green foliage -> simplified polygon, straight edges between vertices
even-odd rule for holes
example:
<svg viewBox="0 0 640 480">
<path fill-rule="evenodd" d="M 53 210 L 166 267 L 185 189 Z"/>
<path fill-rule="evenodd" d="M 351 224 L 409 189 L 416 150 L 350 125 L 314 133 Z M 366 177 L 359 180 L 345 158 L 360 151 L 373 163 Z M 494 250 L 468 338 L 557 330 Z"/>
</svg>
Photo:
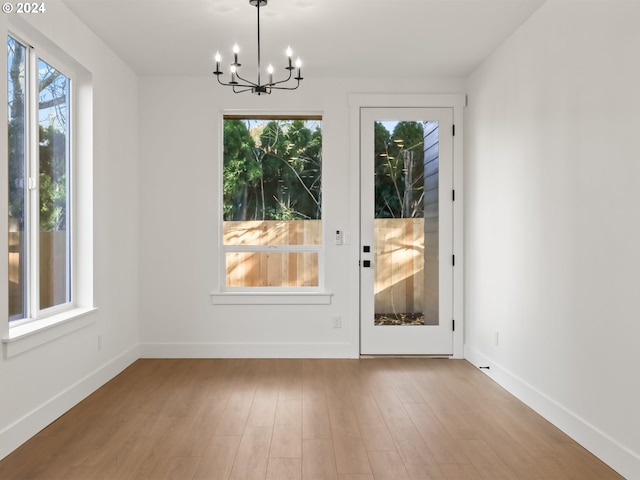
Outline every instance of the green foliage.
<svg viewBox="0 0 640 480">
<path fill-rule="evenodd" d="M 68 168 L 67 123 L 68 85 L 66 77 L 40 59 L 38 63 L 39 81 L 39 126 L 38 139 L 39 143 L 38 188 L 40 210 L 39 217 L 41 231 L 66 230 L 67 217 L 67 196 Z M 8 136 L 9 216 L 20 221 L 20 230 L 24 231 L 27 166 L 26 137 L 25 98 L 26 80 L 25 76 L 26 62 L 26 47 L 9 37 L 7 45 L 8 51 L 8 101 L 9 105 Z"/>
<path fill-rule="evenodd" d="M 424 215 L 423 201 L 424 193 L 424 130 L 421 122 L 398 122 L 391 134 L 382 123 L 376 122 L 374 127 L 375 157 L 375 218 L 403 218 L 420 217 Z"/>
<path fill-rule="evenodd" d="M 241 120 L 225 120 L 223 191 L 225 220 L 264 220 L 321 219 L 321 166 L 322 136 L 320 126 L 310 121 L 296 120 L 245 121 Z"/>
<path fill-rule="evenodd" d="M 247 201 L 250 188 L 256 185 L 256 181 L 260 178 L 262 169 L 255 155 L 255 143 L 244 122 L 240 120 L 224 120 L 224 157 L 223 180 L 223 204 L 225 220 L 239 220 L 246 217 Z"/>
<path fill-rule="evenodd" d="M 25 195 L 24 183 L 25 175 L 25 64 L 25 47 L 19 44 L 9 37 L 8 42 L 8 101 L 9 105 L 8 132 L 8 167 L 9 189 L 9 217 L 24 221 Z"/>
<path fill-rule="evenodd" d="M 39 179 L 40 219 L 40 231 L 57 231 L 66 229 L 67 193 L 67 150 L 65 133 L 55 128 L 52 123 L 46 127 L 40 126 L 39 131 L 40 138 L 39 155 L 40 164 Z"/>
</svg>

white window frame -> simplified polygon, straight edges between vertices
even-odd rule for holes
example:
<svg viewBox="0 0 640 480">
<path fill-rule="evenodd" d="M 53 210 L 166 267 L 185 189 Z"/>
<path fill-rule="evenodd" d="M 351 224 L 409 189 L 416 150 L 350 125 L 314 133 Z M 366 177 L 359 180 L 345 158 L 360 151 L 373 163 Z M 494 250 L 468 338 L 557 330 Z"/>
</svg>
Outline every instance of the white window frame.
<svg viewBox="0 0 640 480">
<path fill-rule="evenodd" d="M 43 309 L 39 308 L 39 281 L 38 274 L 39 202 L 37 188 L 28 192 L 26 211 L 30 229 L 27 240 L 27 297 L 25 318 L 10 321 L 5 317 L 6 325 L 0 328 L 6 358 L 20 354 L 94 323 L 96 319 L 91 313 L 97 310 L 93 302 L 93 233 L 92 152 L 93 148 L 92 87 L 91 73 L 29 25 L 17 22 L 7 28 L 5 39 L 9 36 L 27 48 L 27 70 L 25 78 L 27 102 L 25 142 L 27 150 L 28 176 L 39 166 L 38 107 L 37 65 L 39 58 L 69 78 L 69 123 L 67 143 L 68 153 L 68 210 L 67 227 L 70 244 L 69 253 L 69 273 L 70 301 Z M 78 197 L 82 198 L 82 205 L 77 204 Z M 82 168 L 78 163 L 81 156 Z"/>
<path fill-rule="evenodd" d="M 25 182 L 35 186 L 28 189 L 25 208 L 28 230 L 26 243 L 27 271 L 26 287 L 27 307 L 25 318 L 17 320 L 10 321 L 10 328 L 51 316 L 70 310 L 75 307 L 75 295 L 73 267 L 75 263 L 73 243 L 68 247 L 69 257 L 68 266 L 70 297 L 67 302 L 42 309 L 40 305 L 40 280 L 39 190 L 39 158 L 38 109 L 39 98 L 38 85 L 38 61 L 42 60 L 69 79 L 68 90 L 69 94 L 68 105 L 69 113 L 68 139 L 66 137 L 68 161 L 67 221 L 68 239 L 73 239 L 75 221 L 73 196 L 74 174 L 74 153 L 73 149 L 75 116 L 75 85 L 74 72 L 44 49 L 25 41 L 18 35 L 8 32 L 9 36 L 26 47 L 27 56 L 26 63 L 26 113 L 25 117 L 26 157 L 27 172 Z"/>
<path fill-rule="evenodd" d="M 218 183 L 219 187 L 219 206 L 218 210 L 219 222 L 219 233 L 218 237 L 220 266 L 219 272 L 220 294 L 212 293 L 214 303 L 237 303 L 234 298 L 244 303 L 265 304 L 279 304 L 283 303 L 304 304 L 323 304 L 330 303 L 331 294 L 325 293 L 325 272 L 326 228 L 324 210 L 321 216 L 321 243 L 317 245 L 225 245 L 224 240 L 223 184 L 224 158 L 224 120 L 227 115 L 250 118 L 260 117 L 268 120 L 270 116 L 275 120 L 298 119 L 302 117 L 320 117 L 320 122 L 324 122 L 322 114 L 303 112 L 291 113 L 239 112 L 223 112 L 220 118 L 220 139 Z M 318 257 L 318 286 L 288 286 L 231 287 L 226 285 L 226 263 L 227 253 L 234 252 L 276 253 L 316 253 Z M 324 160 L 321 166 L 321 189 L 324 193 Z M 283 301 L 283 296 L 291 296 L 288 301 Z"/>
</svg>

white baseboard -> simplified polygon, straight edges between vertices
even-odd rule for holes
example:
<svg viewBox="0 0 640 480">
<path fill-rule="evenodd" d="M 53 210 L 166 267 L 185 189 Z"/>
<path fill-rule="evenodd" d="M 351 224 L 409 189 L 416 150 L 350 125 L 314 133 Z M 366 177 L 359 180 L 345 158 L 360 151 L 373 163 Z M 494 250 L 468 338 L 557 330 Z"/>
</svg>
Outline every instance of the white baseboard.
<svg viewBox="0 0 640 480">
<path fill-rule="evenodd" d="M 0 460 L 9 454 L 23 443 L 47 426 L 117 375 L 139 358 L 139 349 L 136 345 L 94 371 L 35 409 L 13 423 L 0 432 Z"/>
<path fill-rule="evenodd" d="M 542 392 L 538 390 L 497 363 L 493 359 L 471 346 L 465 345 L 465 359 L 477 367 L 491 367 L 480 370 L 520 400 L 568 435 L 620 474 L 626 478 L 639 478 L 640 466 L 640 456 L 619 443 L 577 415 Z"/>
<path fill-rule="evenodd" d="M 258 343 L 254 344 L 236 343 L 201 343 L 141 343 L 140 348 L 140 358 L 359 358 L 359 351 L 352 344 L 344 343 L 329 344 L 325 343 L 319 344 L 274 344 Z"/>
</svg>

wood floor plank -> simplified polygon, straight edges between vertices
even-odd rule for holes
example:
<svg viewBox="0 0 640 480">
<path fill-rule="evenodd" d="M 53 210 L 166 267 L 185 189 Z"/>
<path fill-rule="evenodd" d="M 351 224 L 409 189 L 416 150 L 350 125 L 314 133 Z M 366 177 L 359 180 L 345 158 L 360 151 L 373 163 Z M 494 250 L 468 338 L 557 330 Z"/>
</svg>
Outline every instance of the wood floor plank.
<svg viewBox="0 0 640 480">
<path fill-rule="evenodd" d="M 333 442 L 330 438 L 320 438 L 318 439 L 303 439 L 302 452 L 302 476 L 303 480 L 337 480 L 337 474 Z"/>
<path fill-rule="evenodd" d="M 230 479 L 235 480 L 258 479 L 262 479 L 266 477 L 271 442 L 273 431 L 272 427 L 256 427 L 248 426 L 243 433 L 231 474 Z"/>
<path fill-rule="evenodd" d="M 486 443 L 481 440 L 473 439 L 461 439 L 456 441 L 463 450 L 465 454 L 470 460 L 480 475 L 483 480 L 512 480 L 519 477 L 507 467 Z"/>
<path fill-rule="evenodd" d="M 194 480 L 227 479 L 230 477 L 240 443 L 241 436 L 214 436 L 207 448 L 205 454 L 202 458 L 193 476 Z"/>
<path fill-rule="evenodd" d="M 545 475 L 536 460 L 522 445 L 518 436 L 509 435 L 495 420 L 495 416 L 500 414 L 494 405 L 488 404 L 478 405 L 477 411 L 492 412 L 484 415 L 471 414 L 466 415 L 466 419 L 474 428 L 478 433 L 478 438 L 482 440 L 518 478 L 537 479 L 544 479 Z"/>
<path fill-rule="evenodd" d="M 247 426 L 264 427 L 273 427 L 278 399 L 278 394 L 277 390 L 265 390 L 259 389 L 255 392 L 247 420 Z"/>
<path fill-rule="evenodd" d="M 279 361 L 280 365 L 280 371 L 279 400 L 301 400 L 302 396 L 303 382 L 303 361 L 296 359 L 285 359 Z"/>
<path fill-rule="evenodd" d="M 453 464 L 466 463 L 470 463 L 460 448 L 425 403 L 419 404 L 405 404 L 404 406 L 421 437 L 429 449 L 433 454 L 436 461 L 440 464 L 455 463 Z"/>
<path fill-rule="evenodd" d="M 623 478 L 579 445 L 572 442 L 559 447 L 554 457 L 536 458 L 543 471 L 546 479 L 557 480 L 563 479 L 572 480 L 618 480 Z"/>
<path fill-rule="evenodd" d="M 310 439 L 331 438 L 331 428 L 327 403 L 323 390 L 306 390 L 303 392 L 302 409 L 302 435 L 304 439 Z"/>
<path fill-rule="evenodd" d="M 366 450 L 368 451 L 385 450 L 395 450 L 395 444 L 374 398 L 370 396 L 363 396 L 356 400 L 355 399 L 354 408 L 358 424 Z"/>
<path fill-rule="evenodd" d="M 464 360 L 379 358 L 358 360 L 238 359 L 149 359 L 136 362 L 0 462 L 0 480 L 225 479 L 275 480 L 297 479 L 378 480 L 385 478 L 437 479 L 450 480 L 470 479 L 621 480 L 621 476 Z"/>
<path fill-rule="evenodd" d="M 302 462 L 301 458 L 270 458 L 269 461 L 267 471 L 266 480 L 302 480 Z"/>
<path fill-rule="evenodd" d="M 369 460 L 373 476 L 377 480 L 412 480 L 399 453 L 395 451 L 381 451 L 369 452 Z"/>
<path fill-rule="evenodd" d="M 389 377 L 385 373 L 387 370 L 384 363 L 381 359 L 368 359 L 364 364 L 366 368 L 364 369 L 367 373 L 367 382 L 368 388 L 376 401 L 383 417 L 384 418 L 408 418 L 408 414 L 404 408 L 401 400 L 392 386 L 389 381 Z"/>
<path fill-rule="evenodd" d="M 371 473 L 371 469 L 369 463 L 365 447 L 360 432 L 356 416 L 352 408 L 330 408 L 329 413 L 336 460 L 336 468 L 338 473 Z"/>
<path fill-rule="evenodd" d="M 440 467 L 444 474 L 447 480 L 483 480 L 479 473 L 473 465 L 469 464 L 440 464 Z"/>
<path fill-rule="evenodd" d="M 192 480 L 194 477 L 200 461 L 201 457 L 173 457 L 170 462 L 167 470 L 163 473 L 158 472 L 153 474 L 151 478 L 162 480 Z"/>
<path fill-rule="evenodd" d="M 246 425 L 253 401 L 255 390 L 248 388 L 240 388 L 231 394 L 226 404 L 224 412 L 214 433 L 215 436 L 241 436 Z"/>
<path fill-rule="evenodd" d="M 409 418 L 401 419 L 388 419 L 386 420 L 397 447 L 399 453 L 411 478 L 422 478 L 436 480 L 445 480 L 444 475 L 432 454 L 422 439 L 419 433 L 412 422 Z"/>
<path fill-rule="evenodd" d="M 296 394 L 278 397 L 270 455 L 270 457 L 300 458 L 302 453 L 302 399 Z"/>
<path fill-rule="evenodd" d="M 375 480 L 373 475 L 371 474 L 338 474 L 338 480 Z"/>
<path fill-rule="evenodd" d="M 273 434 L 271 446 L 270 457 L 291 458 L 301 458 L 302 453 L 301 449 L 302 443 L 302 435 L 300 427 L 292 427 L 281 425 L 276 425 L 273 429 Z"/>
</svg>

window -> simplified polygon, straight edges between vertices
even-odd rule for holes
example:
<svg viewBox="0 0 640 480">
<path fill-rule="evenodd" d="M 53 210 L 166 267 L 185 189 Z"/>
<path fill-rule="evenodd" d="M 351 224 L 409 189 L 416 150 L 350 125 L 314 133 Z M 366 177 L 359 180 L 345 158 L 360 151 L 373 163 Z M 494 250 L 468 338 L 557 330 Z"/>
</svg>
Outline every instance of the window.
<svg viewBox="0 0 640 480">
<path fill-rule="evenodd" d="M 16 325 L 70 308 L 72 304 L 71 251 L 71 167 L 70 136 L 71 110 L 70 106 L 71 78 L 49 60 L 39 56 L 35 48 L 28 46 L 10 35 L 7 39 L 8 109 L 9 257 L 9 321 Z"/>
<path fill-rule="evenodd" d="M 224 116 L 223 202 L 222 257 L 225 290 L 319 290 L 323 285 L 321 182 L 322 144 L 322 122 L 319 116 L 292 117 L 270 116 Z"/>
</svg>

